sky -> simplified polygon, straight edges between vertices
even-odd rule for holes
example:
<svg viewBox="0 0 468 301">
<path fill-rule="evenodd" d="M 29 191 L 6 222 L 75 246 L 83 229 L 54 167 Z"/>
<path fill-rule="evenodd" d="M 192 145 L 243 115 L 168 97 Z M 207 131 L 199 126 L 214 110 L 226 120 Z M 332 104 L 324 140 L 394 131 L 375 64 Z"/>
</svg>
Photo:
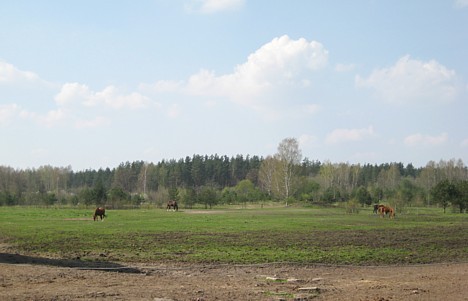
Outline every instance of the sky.
<svg viewBox="0 0 468 301">
<path fill-rule="evenodd" d="M 396 162 L 422 167 L 430 161 L 459 159 L 468 164 L 468 0 L 363 0 L 349 1 L 327 0 L 118 0 L 85 0 L 53 1 L 18 0 L 0 2 L 0 165 L 21 169 L 36 168 L 46 165 L 61 167 L 71 166 L 73 170 L 113 168 L 124 162 L 143 161 L 155 163 L 195 155 L 262 156 L 274 155 L 281 140 L 291 137 L 298 140 L 303 157 L 323 162 L 359 164 L 378 164 Z"/>
</svg>

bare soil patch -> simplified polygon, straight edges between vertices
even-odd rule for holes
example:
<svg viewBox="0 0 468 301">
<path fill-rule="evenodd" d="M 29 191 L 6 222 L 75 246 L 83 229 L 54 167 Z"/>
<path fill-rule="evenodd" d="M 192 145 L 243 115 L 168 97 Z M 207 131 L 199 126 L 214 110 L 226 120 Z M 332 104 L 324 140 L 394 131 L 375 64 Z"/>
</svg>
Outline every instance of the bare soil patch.
<svg viewBox="0 0 468 301">
<path fill-rule="evenodd" d="M 368 266 L 364 267 L 280 264 L 244 265 L 218 265 L 146 263 L 136 263 L 87 262 L 79 260 L 67 260 L 32 257 L 7 253 L 0 253 L 0 300 L 151 300 L 155 301 L 172 300 L 374 300 L 382 301 L 399 300 L 468 300 L 466 285 L 468 281 L 468 263 L 460 263 L 402 266 Z"/>
</svg>

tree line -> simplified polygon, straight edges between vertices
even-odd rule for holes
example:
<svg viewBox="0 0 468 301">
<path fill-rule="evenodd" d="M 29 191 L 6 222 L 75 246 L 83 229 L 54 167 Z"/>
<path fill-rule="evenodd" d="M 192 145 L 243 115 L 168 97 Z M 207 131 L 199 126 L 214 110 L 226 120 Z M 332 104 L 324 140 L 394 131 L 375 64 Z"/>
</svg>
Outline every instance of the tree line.
<svg viewBox="0 0 468 301">
<path fill-rule="evenodd" d="M 295 202 L 325 205 L 340 203 L 359 206 L 382 202 L 390 203 L 400 209 L 406 206 L 420 205 L 442 205 L 444 209 L 451 205 L 463 212 L 468 207 L 467 194 L 468 169 L 461 160 L 431 161 L 424 166 L 416 168 L 410 163 L 359 164 L 323 162 L 302 157 L 298 142 L 295 138 L 286 138 L 279 144 L 277 153 L 266 157 L 237 155 L 232 157 L 215 155 L 195 155 L 179 159 L 163 160 L 157 163 L 138 161 L 121 163 L 118 167 L 94 170 L 73 171 L 71 167 L 42 166 L 36 169 L 17 169 L 7 166 L 0 166 L 0 206 L 29 205 L 51 206 L 56 205 L 82 205 L 86 206 L 103 205 L 115 208 L 145 204 L 162 206 L 170 199 L 177 199 L 183 207 L 189 208 L 198 204 L 210 207 L 220 204 L 241 204 L 270 201 L 283 202 L 287 205 Z"/>
</svg>

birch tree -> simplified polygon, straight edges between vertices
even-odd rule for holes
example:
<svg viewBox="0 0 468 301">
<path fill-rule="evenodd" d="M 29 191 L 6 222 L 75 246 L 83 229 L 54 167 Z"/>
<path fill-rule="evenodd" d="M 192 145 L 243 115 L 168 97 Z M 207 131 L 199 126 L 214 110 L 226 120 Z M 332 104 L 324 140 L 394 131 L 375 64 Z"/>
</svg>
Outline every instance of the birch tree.
<svg viewBox="0 0 468 301">
<path fill-rule="evenodd" d="M 300 163 L 302 159 L 302 153 L 299 148 L 299 144 L 296 138 L 286 138 L 279 144 L 277 153 L 275 156 L 280 163 L 280 173 L 282 185 L 281 186 L 282 190 L 282 194 L 287 203 L 288 198 L 292 195 L 292 187 L 293 179 L 295 175 L 295 169 Z"/>
<path fill-rule="evenodd" d="M 273 193 L 274 189 L 274 179 L 276 171 L 276 160 L 271 156 L 267 156 L 263 161 L 260 167 L 259 172 L 259 183 L 262 190 L 264 191 L 271 197 Z"/>
</svg>

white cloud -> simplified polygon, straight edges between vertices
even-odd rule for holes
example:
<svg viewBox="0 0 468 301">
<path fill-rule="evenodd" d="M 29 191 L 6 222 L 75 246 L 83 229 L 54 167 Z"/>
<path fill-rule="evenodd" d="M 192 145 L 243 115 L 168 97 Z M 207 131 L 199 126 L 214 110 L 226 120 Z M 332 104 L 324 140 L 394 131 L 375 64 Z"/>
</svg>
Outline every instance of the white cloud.
<svg viewBox="0 0 468 301">
<path fill-rule="evenodd" d="M 294 101 L 286 91 L 290 92 L 311 85 L 307 78 L 310 73 L 326 67 L 328 59 L 328 52 L 320 43 L 315 41 L 309 42 L 304 39 L 293 40 L 284 35 L 269 42 L 250 55 L 245 63 L 237 66 L 233 73 L 217 76 L 214 71 L 202 70 L 189 78 L 186 87 L 186 92 L 192 95 L 219 97 L 225 97 L 239 104 L 247 106 L 252 109 L 265 111 L 272 108 L 275 102 L 281 102 Z M 282 97 L 286 94 L 290 97 Z"/>
<path fill-rule="evenodd" d="M 458 8 L 463 8 L 468 7 L 468 0 L 455 0 L 455 7 Z"/>
<path fill-rule="evenodd" d="M 286 35 L 274 39 L 249 56 L 246 63 L 237 67 L 236 73 L 240 75 L 247 75 L 253 78 L 270 78 L 268 73 L 273 72 L 273 78 L 278 76 L 279 70 L 283 73 L 280 75 L 288 78 L 292 77 L 306 67 L 307 69 L 314 70 L 320 69 L 326 65 L 328 58 L 328 51 L 323 48 L 323 45 L 315 41 L 309 42 L 303 38 L 296 40 L 292 40 Z"/>
<path fill-rule="evenodd" d="M 321 108 L 315 104 L 309 105 L 311 98 L 310 90 L 313 86 L 310 78 L 311 74 L 327 66 L 328 58 L 328 52 L 321 43 L 314 41 L 310 42 L 303 38 L 294 40 L 285 35 L 273 39 L 248 56 L 245 62 L 236 66 L 232 73 L 218 75 L 212 70 L 203 69 L 192 75 L 185 81 L 162 80 L 152 84 L 139 84 L 139 91 L 150 95 L 162 103 L 177 101 L 176 95 L 202 96 L 205 105 L 211 107 L 224 100 L 229 100 L 233 102 L 261 112 L 264 119 L 276 119 L 288 112 L 300 109 L 302 113 L 314 114 Z M 180 107 L 174 106 L 167 110 L 170 117 L 177 117 L 180 112 Z M 97 94 L 89 99 L 95 101 L 99 98 Z"/>
<path fill-rule="evenodd" d="M 193 0 L 186 4 L 186 10 L 190 12 L 197 12 L 206 14 L 219 13 L 217 12 L 236 10 L 244 6 L 245 0 Z"/>
<path fill-rule="evenodd" d="M 89 87 L 85 85 L 77 83 L 65 83 L 62 87 L 60 92 L 56 95 L 55 100 L 58 105 L 64 106 L 75 103 L 78 103 L 85 106 L 92 107 L 100 105 L 104 105 L 116 109 L 127 108 L 134 109 L 146 107 L 150 102 L 149 98 L 137 92 L 133 92 L 129 94 L 121 93 L 115 86 L 108 86 L 99 92 L 95 92 L 89 89 Z"/>
<path fill-rule="evenodd" d="M 333 130 L 330 134 L 328 134 L 326 139 L 326 143 L 330 144 L 334 144 L 343 142 L 354 141 L 361 141 L 365 139 L 374 135 L 374 130 L 372 126 L 368 126 L 370 127 L 359 129 L 337 129 Z"/>
<path fill-rule="evenodd" d="M 17 68 L 13 65 L 2 61 L 0 61 L 0 83 L 5 82 L 9 83 L 13 82 L 28 81 L 34 81 L 39 79 L 39 78 L 35 73 L 28 71 L 23 71 Z"/>
<path fill-rule="evenodd" d="M 135 92 L 128 94 L 121 94 L 116 87 L 112 86 L 107 86 L 103 91 L 95 93 L 89 100 L 87 103 L 93 105 L 101 103 L 116 109 L 125 108 L 129 108 L 133 109 L 142 108 L 146 107 L 150 102 L 149 98 L 139 93 Z"/>
<path fill-rule="evenodd" d="M 92 93 L 88 86 L 82 84 L 76 83 L 65 83 L 62 87 L 60 92 L 55 96 L 55 100 L 58 105 L 63 106 L 73 103 L 79 103 L 86 99 L 92 98 Z"/>
<path fill-rule="evenodd" d="M 418 133 L 406 137 L 404 140 L 405 144 L 409 146 L 434 146 L 443 144 L 448 141 L 448 137 L 447 133 L 443 133 L 437 136 L 423 135 L 419 133 Z"/>
<path fill-rule="evenodd" d="M 202 95 L 219 96 L 223 95 L 220 78 L 215 75 L 214 71 L 210 71 L 203 69 L 198 72 L 198 73 L 191 76 L 190 77 L 186 86 L 186 90 L 189 94 L 196 95 Z"/>
<path fill-rule="evenodd" d="M 368 78 L 363 78 L 358 75 L 355 80 L 356 86 L 362 88 L 368 88 L 374 91 L 376 97 L 385 101 L 396 104 L 415 103 L 428 103 L 449 102 L 455 99 L 459 92 L 459 83 L 455 71 L 450 70 L 436 61 L 432 60 L 425 62 L 413 59 L 408 55 L 399 59 L 394 66 L 373 71 Z"/>
</svg>

